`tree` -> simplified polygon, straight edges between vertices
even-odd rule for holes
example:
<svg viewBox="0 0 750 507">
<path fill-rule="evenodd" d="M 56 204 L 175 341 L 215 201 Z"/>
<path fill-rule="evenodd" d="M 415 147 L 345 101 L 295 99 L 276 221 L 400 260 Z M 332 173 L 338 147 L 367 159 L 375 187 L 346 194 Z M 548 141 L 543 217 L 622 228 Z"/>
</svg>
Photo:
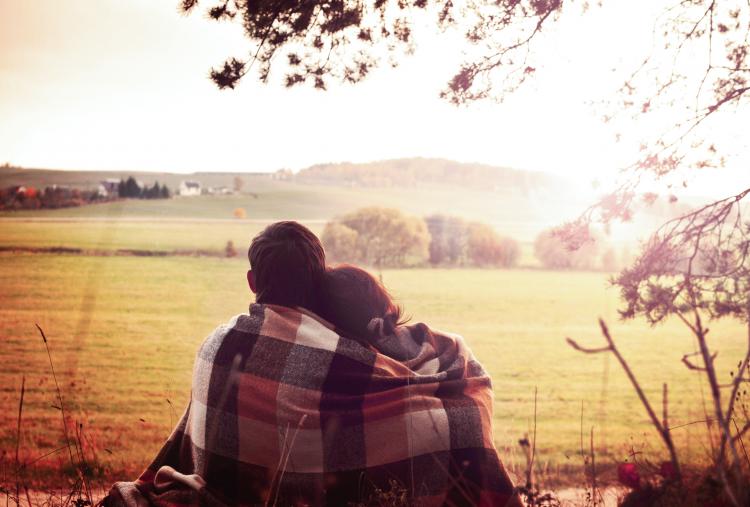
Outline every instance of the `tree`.
<svg viewBox="0 0 750 507">
<path fill-rule="evenodd" d="M 341 223 L 335 222 L 328 222 L 325 227 L 322 234 L 321 239 L 323 245 L 326 253 L 326 257 L 335 262 L 356 262 L 360 260 L 360 254 L 357 249 L 357 243 L 358 235 L 357 231 Z"/>
<path fill-rule="evenodd" d="M 323 235 L 324 246 L 330 246 L 334 257 L 347 257 L 347 261 L 366 263 L 378 268 L 387 267 L 399 267 L 424 261 L 428 256 L 429 234 L 423 219 L 403 215 L 400 211 L 387 208 L 371 207 L 360 209 L 346 215 L 327 225 Z"/>
<path fill-rule="evenodd" d="M 517 264 L 520 254 L 520 247 L 516 241 L 510 238 L 500 236 L 493 228 L 488 225 L 477 222 L 467 222 L 460 218 L 442 215 L 430 215 L 425 220 L 431 238 L 429 246 L 429 261 L 435 265 L 473 265 L 483 267 L 493 266 L 512 267 Z"/>
<path fill-rule="evenodd" d="M 488 225 L 474 222 L 470 224 L 467 229 L 468 234 L 467 247 L 467 255 L 476 266 L 489 266 L 512 267 L 516 265 L 520 254 L 520 248 L 517 242 L 513 239 L 501 237 Z"/>
<path fill-rule="evenodd" d="M 153 186 L 144 190 L 143 195 L 146 199 L 155 199 L 160 197 L 161 193 L 161 188 L 156 181 Z"/>
<path fill-rule="evenodd" d="M 709 387 L 709 406 L 705 410 L 720 432 L 718 446 L 712 440 L 711 453 L 715 472 L 722 486 L 727 502 L 738 507 L 748 504 L 747 454 L 743 440 L 750 429 L 750 419 L 742 397 L 750 377 L 750 241 L 750 224 L 742 219 L 743 199 L 750 193 L 750 189 L 669 221 L 659 228 L 646 245 L 637 260 L 613 279 L 626 306 L 619 312 L 623 319 L 643 318 L 653 326 L 673 317 L 682 322 L 695 339 L 696 351 L 682 355 L 683 365 L 703 376 Z M 745 324 L 748 333 L 743 356 L 730 373 L 730 382 L 720 382 L 715 360 L 718 351 L 711 351 L 707 321 L 733 317 Z M 612 352 L 626 371 L 651 419 L 670 453 L 677 480 L 681 480 L 678 455 L 673 443 L 667 419 L 667 383 L 663 387 L 663 421 L 659 420 L 604 324 L 600 323 L 608 346 L 599 348 L 582 347 L 572 340 L 567 341 L 576 349 L 589 353 Z"/>
<path fill-rule="evenodd" d="M 503 100 L 536 74 L 549 55 L 536 49 L 541 37 L 565 37 L 573 28 L 560 21 L 596 8 L 592 3 L 555 0 L 477 0 L 466 4 L 445 0 L 365 0 L 357 3 L 338 0 L 247 2 L 236 0 L 208 0 L 208 15 L 215 20 L 241 23 L 251 47 L 247 57 L 231 57 L 220 67 L 211 71 L 211 77 L 220 88 L 234 88 L 256 63 L 259 80 L 267 82 L 272 64 L 283 66 L 286 87 L 307 83 L 323 89 L 331 79 L 353 83 L 360 81 L 383 60 L 395 64 L 414 47 L 412 25 L 417 17 L 433 16 L 437 29 L 456 27 L 464 31 L 468 56 L 447 84 L 441 96 L 456 105 L 483 99 Z M 619 139 L 622 132 L 645 133 L 643 139 L 631 138 L 636 149 L 630 169 L 633 174 L 647 172 L 661 177 L 681 167 L 702 168 L 721 164 L 724 154 L 720 132 L 712 127 L 726 118 L 725 112 L 747 106 L 750 93 L 750 4 L 739 0 L 695 0 L 666 5 L 653 22 L 653 45 L 637 67 L 625 73 L 619 93 L 604 102 L 610 104 L 603 120 L 615 126 L 612 133 Z M 629 218 L 633 194 L 626 191 L 638 184 L 638 177 L 631 177 L 614 193 L 615 198 L 592 207 L 586 214 L 604 220 Z M 183 12 L 195 10 L 200 0 L 180 0 Z M 620 120 L 634 120 L 636 125 L 616 131 Z"/>
<path fill-rule="evenodd" d="M 241 21 L 253 48 L 248 59 L 231 58 L 210 76 L 220 88 L 233 88 L 257 61 L 259 79 L 267 82 L 273 57 L 280 52 L 287 66 L 286 86 L 310 83 L 322 89 L 330 79 L 357 83 L 380 61 L 372 56 L 383 46 L 393 57 L 400 51 L 408 52 L 413 43 L 410 22 L 419 13 L 435 13 L 438 27 L 464 26 L 467 44 L 474 47 L 444 89 L 442 96 L 455 105 L 489 98 L 501 101 L 535 75 L 546 55 L 535 50 L 540 36 L 564 36 L 570 28 L 559 20 L 592 8 L 592 3 L 555 0 L 477 0 L 464 5 L 447 0 L 404 0 L 243 2 L 236 0 L 213 1 L 209 14 L 215 19 Z M 654 19 L 651 49 L 627 75 L 615 96 L 603 99 L 608 110 L 603 120 L 613 126 L 613 135 L 635 147 L 621 183 L 582 213 L 580 218 L 554 232 L 546 231 L 535 242 L 535 251 L 545 265 L 563 267 L 590 265 L 591 221 L 628 220 L 632 214 L 637 185 L 644 174 L 662 178 L 683 169 L 701 169 L 721 166 L 731 150 L 722 138 L 727 118 L 746 111 L 750 97 L 750 2 L 735 0 L 693 0 L 669 3 Z M 618 278 L 626 305 L 624 317 L 640 316 L 658 323 L 664 313 L 683 319 L 701 349 L 698 364 L 688 363 L 707 375 L 715 408 L 724 400 L 733 405 L 739 383 L 747 381 L 747 358 L 740 364 L 728 398 L 721 397 L 721 386 L 711 379 L 714 361 L 706 346 L 704 318 L 733 317 L 745 321 L 747 285 L 743 282 L 748 266 L 745 244 L 749 226 L 738 210 L 750 189 L 673 220 L 655 234 L 635 263 Z M 729 435 L 728 425 L 733 412 L 725 406 L 714 415 L 724 434 L 716 470 L 734 506 L 744 502 L 734 492 L 743 490 L 724 473 L 725 451 L 729 448 L 733 470 L 737 473 L 736 437 Z M 183 10 L 192 10 L 199 0 L 182 0 Z M 703 290 L 708 286 L 715 291 L 715 298 Z M 724 271 L 725 266 L 734 264 L 734 270 Z M 557 22 L 559 31 L 548 29 Z"/>
<path fill-rule="evenodd" d="M 241 23 L 247 37 L 253 46 L 247 58 L 230 57 L 220 68 L 211 70 L 210 76 L 219 88 L 233 88 L 254 64 L 258 64 L 258 75 L 262 82 L 268 79 L 272 61 L 277 55 L 289 65 L 285 80 L 287 87 L 310 81 L 316 88 L 324 89 L 330 77 L 347 82 L 357 82 L 365 77 L 381 58 L 379 54 L 382 50 L 390 54 L 407 53 L 411 50 L 411 23 L 409 16 L 416 11 L 423 11 L 431 2 L 419 0 L 395 2 L 376 0 L 364 2 L 348 2 L 341 0 L 304 1 L 248 2 L 237 0 L 220 0 L 212 3 L 207 14 L 216 21 L 234 20 Z M 199 0 L 181 0 L 182 11 L 189 12 L 197 6 Z M 440 17 L 444 25 L 448 23 L 453 10 L 446 5 L 445 11 Z"/>
<path fill-rule="evenodd" d="M 171 197 L 171 193 L 169 189 L 165 183 L 161 188 L 160 197 L 166 199 Z"/>
<path fill-rule="evenodd" d="M 123 185 L 123 192 L 119 194 L 122 197 L 133 198 L 137 198 L 141 197 L 142 190 L 140 186 L 134 178 L 130 175 L 125 181 Z"/>
<path fill-rule="evenodd" d="M 460 218 L 442 215 L 431 215 L 425 219 L 431 238 L 429 248 L 429 259 L 432 264 L 442 264 L 457 265 L 466 262 L 467 238 L 467 225 L 465 221 Z"/>
<path fill-rule="evenodd" d="M 417 263 L 421 264 L 427 259 L 430 236 L 423 218 L 413 217 L 403 217 L 402 219 L 394 221 L 392 225 L 394 234 L 392 248 L 390 252 L 383 258 L 385 262 L 400 266 Z M 375 266 L 380 267 L 382 264 L 376 261 Z"/>
</svg>

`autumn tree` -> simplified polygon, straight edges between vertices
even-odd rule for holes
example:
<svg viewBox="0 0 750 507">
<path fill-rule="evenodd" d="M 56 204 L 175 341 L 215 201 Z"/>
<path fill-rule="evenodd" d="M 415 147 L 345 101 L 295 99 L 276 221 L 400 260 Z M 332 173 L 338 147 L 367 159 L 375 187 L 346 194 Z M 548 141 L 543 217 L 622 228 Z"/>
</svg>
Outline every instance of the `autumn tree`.
<svg viewBox="0 0 750 507">
<path fill-rule="evenodd" d="M 423 262 L 428 256 L 429 235 L 426 225 L 422 219 L 405 215 L 394 209 L 374 207 L 363 208 L 343 216 L 327 225 L 322 236 L 322 241 L 327 252 L 331 253 L 333 258 L 339 261 L 365 263 L 377 268 L 388 267 L 396 267 Z"/>
<path fill-rule="evenodd" d="M 430 263 L 437 265 L 445 264 L 450 265 L 459 265 L 466 262 L 467 239 L 468 239 L 467 223 L 461 218 L 437 214 L 426 217 L 425 220 L 430 234 L 429 257 Z"/>
<path fill-rule="evenodd" d="M 321 240 L 324 246 L 327 258 L 334 262 L 353 262 L 360 257 L 357 247 L 358 232 L 344 224 L 337 222 L 329 222 L 326 225 L 321 236 Z"/>
<path fill-rule="evenodd" d="M 323 89 L 332 81 L 356 83 L 385 61 L 395 65 L 415 46 L 413 26 L 417 18 L 432 18 L 437 29 L 457 28 L 465 34 L 467 56 L 445 87 L 442 96 L 451 103 L 460 104 L 483 99 L 503 100 L 536 74 L 550 55 L 537 49 L 541 38 L 570 36 L 571 25 L 563 23 L 566 18 L 585 16 L 587 11 L 601 7 L 586 1 L 540 0 L 455 2 L 451 0 L 369 0 L 358 2 L 339 0 L 248 2 L 237 0 L 203 0 L 203 5 L 211 19 L 241 23 L 250 46 L 245 56 L 235 55 L 210 72 L 211 77 L 220 88 L 234 88 L 253 67 L 262 83 L 268 81 L 272 63 L 283 71 L 286 87 L 308 83 Z M 682 167 L 703 168 L 720 164 L 727 148 L 711 135 L 731 111 L 747 106 L 750 88 L 750 3 L 738 0 L 698 0 L 669 4 L 652 20 L 653 43 L 651 51 L 639 60 L 640 64 L 625 74 L 618 93 L 601 97 L 609 105 L 604 120 L 616 125 L 618 119 L 631 118 L 637 126 L 626 131 L 646 134 L 644 139 L 631 139 L 641 147 L 634 155 L 630 171 L 662 176 Z M 594 209 L 603 219 L 628 217 L 630 203 L 624 193 L 617 206 Z M 197 8 L 200 0 L 181 0 L 181 8 L 187 13 Z M 626 179 L 625 187 L 637 185 L 637 178 Z M 658 129 L 637 127 L 656 125 Z"/>
<path fill-rule="evenodd" d="M 474 265 L 485 267 L 493 266 L 506 268 L 515 266 L 520 256 L 520 247 L 516 241 L 510 238 L 500 236 L 493 228 L 486 224 L 474 222 L 469 224 L 467 228 L 467 255 Z"/>
<path fill-rule="evenodd" d="M 247 56 L 232 57 L 210 75 L 219 88 L 233 88 L 254 66 L 261 81 L 267 82 L 273 62 L 281 62 L 287 87 L 308 83 L 323 90 L 331 80 L 356 83 L 383 61 L 395 61 L 414 46 L 412 23 L 418 15 L 433 16 L 439 28 L 457 27 L 465 33 L 467 57 L 443 89 L 442 97 L 456 105 L 484 99 L 503 100 L 533 77 L 549 55 L 537 50 L 540 38 L 575 36 L 562 20 L 611 3 L 567 0 L 477 0 L 465 3 L 448 0 L 365 0 L 359 3 L 340 0 L 245 2 L 238 0 L 212 0 L 208 6 L 211 18 L 241 22 L 251 46 Z M 537 240 L 536 251 L 553 265 L 564 253 L 553 240 L 559 240 L 571 251 L 590 248 L 590 221 L 629 220 L 638 194 L 635 190 L 643 177 L 665 178 L 681 171 L 721 167 L 735 149 L 725 139 L 729 124 L 746 112 L 750 95 L 750 2 L 735 0 L 693 0 L 666 3 L 652 20 L 652 47 L 624 76 L 617 92 L 592 98 L 605 108 L 604 119 L 615 137 L 633 148 L 630 161 L 615 188 L 583 212 L 580 218 Z M 670 315 L 683 321 L 694 337 L 701 352 L 686 359 L 686 366 L 706 374 L 715 419 L 723 434 L 715 459 L 717 473 L 731 505 L 745 505 L 750 484 L 739 479 L 738 443 L 749 429 L 742 427 L 731 435 L 736 394 L 748 379 L 749 352 L 739 363 L 731 384 L 717 382 L 704 319 L 731 317 L 748 323 L 746 274 L 748 270 L 747 237 L 750 227 L 742 212 L 750 183 L 745 179 L 734 195 L 678 217 L 656 232 L 634 264 L 617 279 L 626 305 L 622 315 L 627 318 L 639 316 L 655 324 Z M 182 0 L 184 11 L 194 10 L 199 0 Z M 607 331 L 608 346 L 600 350 L 617 350 Z M 561 267 L 579 265 L 580 261 L 566 260 Z M 375 57 L 385 51 L 390 58 Z"/>
<path fill-rule="evenodd" d="M 520 247 L 517 241 L 511 238 L 501 236 L 489 225 L 477 222 L 469 222 L 457 217 L 436 214 L 429 216 L 425 219 L 430 236 L 429 255 L 430 263 L 436 265 L 470 265 L 482 267 L 512 267 L 516 265 L 520 256 Z"/>
</svg>

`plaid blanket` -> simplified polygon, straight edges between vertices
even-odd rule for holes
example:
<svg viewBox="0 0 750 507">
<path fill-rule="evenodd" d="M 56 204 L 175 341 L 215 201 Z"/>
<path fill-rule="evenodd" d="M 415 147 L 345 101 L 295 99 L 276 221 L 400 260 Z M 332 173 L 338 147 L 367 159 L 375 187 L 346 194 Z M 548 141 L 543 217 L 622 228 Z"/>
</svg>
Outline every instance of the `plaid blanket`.
<svg viewBox="0 0 750 507">
<path fill-rule="evenodd" d="M 392 505 L 517 505 L 512 483 L 502 466 L 492 440 L 492 396 L 490 379 L 459 336 L 435 332 L 423 324 L 399 327 L 395 335 L 382 334 L 382 323 L 374 319 L 370 326 L 380 331 L 380 338 L 372 347 L 338 334 L 333 326 L 305 310 L 253 304 L 248 311 L 215 330 L 201 346 L 196 358 L 190 404 L 156 459 L 135 483 L 116 483 L 104 504 L 149 505 L 360 505 L 379 504 L 389 497 Z"/>
</svg>

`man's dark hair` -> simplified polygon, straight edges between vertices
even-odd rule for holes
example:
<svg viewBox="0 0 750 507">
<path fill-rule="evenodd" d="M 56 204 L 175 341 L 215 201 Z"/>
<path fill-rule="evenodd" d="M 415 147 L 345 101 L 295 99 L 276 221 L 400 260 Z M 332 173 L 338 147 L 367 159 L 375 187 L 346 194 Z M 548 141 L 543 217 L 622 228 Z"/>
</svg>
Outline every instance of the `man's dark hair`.
<svg viewBox="0 0 750 507">
<path fill-rule="evenodd" d="M 292 307 L 299 306 L 317 312 L 318 290 L 325 274 L 325 253 L 320 241 L 309 229 L 294 221 L 282 221 L 270 225 L 253 239 L 248 250 L 248 255 L 255 282 L 256 302 Z"/>
</svg>

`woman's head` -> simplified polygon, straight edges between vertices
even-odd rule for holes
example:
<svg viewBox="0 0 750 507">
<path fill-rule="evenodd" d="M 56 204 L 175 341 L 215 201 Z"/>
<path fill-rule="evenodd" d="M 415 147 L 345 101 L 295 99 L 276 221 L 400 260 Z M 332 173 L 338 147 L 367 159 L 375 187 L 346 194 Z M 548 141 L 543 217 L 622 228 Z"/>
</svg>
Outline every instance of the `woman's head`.
<svg viewBox="0 0 750 507">
<path fill-rule="evenodd" d="M 393 300 L 388 292 L 380 282 L 365 270 L 351 265 L 343 265 L 328 269 L 324 280 L 320 314 L 324 318 L 336 326 L 340 330 L 353 338 L 368 340 L 374 337 L 377 333 L 367 328 L 372 318 L 380 318 L 384 320 L 384 332 L 392 333 L 397 325 L 402 324 L 402 310 Z"/>
</svg>

